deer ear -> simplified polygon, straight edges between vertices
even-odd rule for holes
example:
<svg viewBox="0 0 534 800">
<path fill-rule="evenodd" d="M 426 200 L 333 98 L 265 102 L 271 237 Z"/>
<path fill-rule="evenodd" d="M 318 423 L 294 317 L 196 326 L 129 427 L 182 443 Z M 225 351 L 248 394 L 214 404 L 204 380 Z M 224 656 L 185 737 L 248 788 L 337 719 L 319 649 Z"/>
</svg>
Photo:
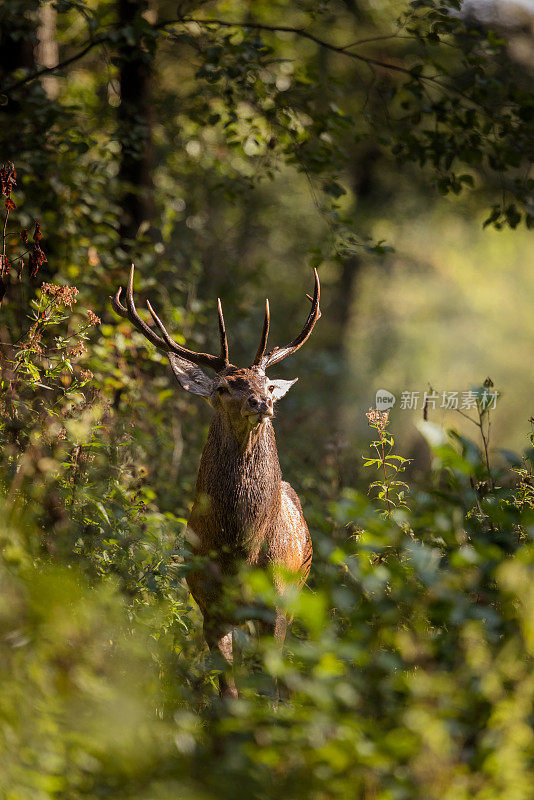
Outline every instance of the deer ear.
<svg viewBox="0 0 534 800">
<path fill-rule="evenodd" d="M 291 387 L 298 379 L 290 380 L 283 380 L 280 379 L 276 380 L 269 380 L 268 387 L 271 393 L 274 403 L 280 399 L 288 392 Z"/>
<path fill-rule="evenodd" d="M 207 375 L 198 367 L 185 359 L 178 356 L 173 353 L 167 353 L 168 358 L 173 372 L 183 389 L 193 394 L 208 397 L 212 394 L 215 381 Z"/>
</svg>

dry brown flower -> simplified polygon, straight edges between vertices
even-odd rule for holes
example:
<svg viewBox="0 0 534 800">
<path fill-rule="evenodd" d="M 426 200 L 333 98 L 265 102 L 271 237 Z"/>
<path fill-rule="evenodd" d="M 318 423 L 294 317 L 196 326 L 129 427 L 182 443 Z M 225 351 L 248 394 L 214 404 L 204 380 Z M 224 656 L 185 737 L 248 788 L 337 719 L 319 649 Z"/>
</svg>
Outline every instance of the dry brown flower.
<svg viewBox="0 0 534 800">
<path fill-rule="evenodd" d="M 57 303 L 67 306 L 71 309 L 75 302 L 79 291 L 75 286 L 63 286 L 46 283 L 42 283 L 41 290 L 43 294 L 53 299 Z"/>
<path fill-rule="evenodd" d="M 42 237 L 39 221 L 36 221 L 33 236 L 33 241 L 31 245 L 31 250 L 29 258 L 29 268 L 31 277 L 35 277 L 40 267 L 47 262 L 46 256 L 40 244 Z M 23 236 L 23 241 L 27 242 L 27 231 L 25 240 Z"/>
<path fill-rule="evenodd" d="M 87 313 L 88 320 L 90 324 L 95 325 L 101 324 L 101 320 L 92 310 L 88 310 Z"/>
<path fill-rule="evenodd" d="M 389 410 L 387 410 L 382 412 L 377 409 L 370 408 L 366 415 L 369 421 L 369 425 L 375 427 L 383 434 L 385 428 L 388 423 L 389 419 Z"/>
<path fill-rule="evenodd" d="M 69 354 L 73 357 L 78 357 L 82 355 L 86 352 L 86 348 L 83 343 L 79 342 L 77 345 L 70 349 Z"/>
<path fill-rule="evenodd" d="M 3 196 L 9 199 L 12 191 L 16 186 L 16 171 L 13 162 L 8 162 L 0 167 L 0 188 L 2 196 Z M 7 207 L 7 201 L 6 203 L 6 209 Z"/>
<path fill-rule="evenodd" d="M 11 265 L 11 261 L 7 256 L 0 254 L 0 276 L 4 277 L 8 275 L 10 270 Z"/>
</svg>

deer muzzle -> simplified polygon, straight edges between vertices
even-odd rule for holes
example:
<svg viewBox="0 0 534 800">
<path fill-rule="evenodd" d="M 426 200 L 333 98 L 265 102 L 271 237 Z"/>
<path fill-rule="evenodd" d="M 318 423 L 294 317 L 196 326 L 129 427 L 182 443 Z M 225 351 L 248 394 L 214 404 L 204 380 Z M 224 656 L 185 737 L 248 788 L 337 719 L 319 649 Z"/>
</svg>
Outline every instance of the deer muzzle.
<svg viewBox="0 0 534 800">
<path fill-rule="evenodd" d="M 247 400 L 246 416 L 256 419 L 258 421 L 272 417 L 274 413 L 273 408 L 273 403 L 271 398 L 259 398 L 252 396 Z"/>
</svg>

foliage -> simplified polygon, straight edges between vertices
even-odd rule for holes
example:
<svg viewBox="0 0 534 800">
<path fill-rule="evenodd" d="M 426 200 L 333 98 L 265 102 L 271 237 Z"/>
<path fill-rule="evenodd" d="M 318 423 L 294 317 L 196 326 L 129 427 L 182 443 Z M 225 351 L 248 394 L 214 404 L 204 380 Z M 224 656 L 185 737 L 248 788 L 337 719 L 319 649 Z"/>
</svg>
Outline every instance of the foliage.
<svg viewBox="0 0 534 800">
<path fill-rule="evenodd" d="M 227 192 L 233 193 L 276 173 L 282 162 L 293 164 L 313 181 L 329 223 L 345 241 L 344 254 L 365 243 L 353 230 L 343 235 L 347 220 L 338 201 L 348 190 L 342 174 L 350 148 L 367 139 L 403 161 L 430 167 L 439 192 L 456 194 L 480 184 L 492 204 L 485 224 L 516 227 L 521 221 L 532 227 L 530 205 L 534 102 L 529 82 L 510 57 L 507 39 L 462 14 L 459 0 L 445 6 L 435 0 L 414 0 L 383 31 L 371 30 L 383 21 L 375 14 L 360 12 L 371 29 L 368 36 L 354 40 L 358 27 L 358 13 L 343 3 L 310 4 L 216 3 L 195 12 L 184 6 L 171 18 L 163 1 L 159 18 L 148 15 L 142 2 L 126 25 L 121 23 L 108 2 L 93 3 L 64 0 L 56 5 L 65 55 L 57 66 L 20 69 L 6 76 L 0 89 L 6 108 L 16 110 L 22 93 L 30 86 L 36 102 L 26 104 L 27 119 L 20 121 L 32 131 L 26 149 L 28 159 L 42 158 L 46 149 L 58 145 L 68 157 L 70 169 L 77 169 L 72 156 L 83 159 L 87 153 L 95 170 L 102 134 L 80 123 L 80 107 L 96 109 L 88 93 L 65 98 L 65 102 L 44 102 L 35 81 L 44 75 L 61 75 L 73 64 L 78 66 L 102 51 L 114 53 L 116 66 L 125 48 L 136 46 L 140 55 L 149 65 L 159 52 L 176 52 L 186 63 L 181 109 L 164 88 L 158 101 L 176 106 L 180 128 L 191 137 L 201 128 L 243 160 L 239 168 L 219 177 Z M 124 151 L 130 153 L 145 145 L 146 122 L 132 120 L 128 131 L 117 131 Z M 25 0 L 8 0 L 2 14 L 7 21 L 29 11 Z M 102 121 L 111 134 L 114 128 L 109 106 L 100 106 Z M 94 77 L 95 88 L 107 81 L 112 89 L 116 74 L 101 74 Z M 349 88 L 355 82 L 364 87 L 355 98 Z M 334 36 L 329 38 L 320 34 L 326 21 Z M 317 58 L 331 57 L 318 69 Z M 290 59 L 287 41 L 295 48 Z M 41 140 L 38 151 L 33 145 L 36 138 Z"/>
<path fill-rule="evenodd" d="M 368 397 L 343 392 L 351 330 L 370 342 L 373 368 L 396 361 L 394 315 L 414 315 L 398 288 L 404 284 L 413 301 L 413 273 L 391 256 L 391 244 L 421 215 L 419 299 L 427 314 L 442 266 L 428 258 L 430 233 L 445 242 L 452 218 L 430 217 L 431 182 L 464 210 L 469 226 L 480 211 L 493 227 L 531 226 L 532 93 L 530 77 L 502 35 L 459 13 L 455 3 L 312 3 L 117 4 L 109 0 L 5 1 L 0 8 L 0 141 L 4 206 L 0 333 L 0 794 L 11 800 L 95 800 L 99 798 L 285 798 L 528 799 L 533 781 L 533 546 L 534 520 L 532 434 L 524 457 L 489 448 L 489 412 L 479 404 L 473 421 L 480 445 L 456 430 L 449 436 L 427 420 L 420 425 L 433 466 L 411 473 L 423 460 L 392 454 L 393 438 L 381 419 L 368 466 L 378 469 L 378 503 L 371 498 L 346 416 L 369 407 Z M 311 265 L 320 265 L 325 312 L 313 344 L 298 355 L 299 385 L 276 421 L 285 476 L 299 489 L 315 545 L 311 585 L 283 599 L 295 622 L 284 653 L 245 625 L 240 633 L 239 701 L 223 703 L 216 696 L 218 664 L 204 648 L 200 615 L 187 594 L 185 525 L 208 414 L 174 387 L 162 359 L 128 323 L 111 316 L 108 297 L 122 284 L 131 258 L 138 265 L 136 291 L 162 307 L 177 340 L 208 350 L 217 293 L 223 299 L 235 363 L 245 363 L 262 321 L 258 290 L 268 288 L 273 304 L 273 339 L 290 341 Z M 505 313 L 488 305 L 489 258 L 469 272 L 455 242 L 436 259 L 448 262 L 446 326 L 449 335 L 457 301 L 450 277 L 462 273 L 464 301 L 490 320 Z M 270 575 L 244 572 L 239 589 L 260 616 L 273 612 L 275 597 Z M 135 115 L 126 114 L 120 90 L 136 59 L 149 75 Z M 53 11 L 59 64 L 46 66 L 34 49 L 45 10 Z M 365 278 L 363 263 L 375 282 L 372 297 L 353 314 L 350 305 Z M 509 232 L 502 231 L 493 257 L 505 263 L 510 254 Z M 418 332 L 418 351 L 433 359 L 433 339 Z M 270 698 L 275 677 L 288 698 L 274 709 Z M 393 242 L 391 219 L 399 205 L 407 206 Z M 123 221 L 137 201 L 143 212 L 129 228 Z M 481 334 L 480 345 L 495 360 L 498 350 Z M 411 500 L 395 477 L 405 467 Z M 513 337 L 506 337 L 504 360 L 513 362 Z M 454 360 L 455 375 L 469 364 L 465 352 Z M 407 377 L 416 359 L 408 340 Z M 506 404 L 490 421 L 510 417 Z M 517 273 L 523 295 L 528 280 Z"/>
<path fill-rule="evenodd" d="M 532 593 L 534 510 L 531 488 L 532 448 L 523 461 L 507 453 L 511 468 L 494 470 L 489 483 L 482 406 L 479 426 L 484 447 L 426 421 L 420 426 L 433 451 L 433 473 L 413 488 L 409 510 L 387 472 L 380 514 L 365 494 L 347 486 L 327 502 L 325 489 L 314 485 L 305 501 L 315 543 L 314 582 L 302 592 L 290 588 L 282 601 L 295 623 L 285 652 L 247 627 L 240 634 L 241 661 L 236 668 L 240 700 L 222 702 L 216 695 L 216 677 L 221 665 L 207 654 L 201 636 L 200 614 L 191 604 L 184 584 L 187 542 L 178 517 L 160 509 L 158 497 L 132 459 L 142 443 L 77 360 L 85 359 L 86 323 L 77 321 L 74 287 L 44 284 L 30 307 L 28 333 L 5 368 L 11 390 L 2 393 L 2 524 L 0 667 L 3 687 L 0 699 L 1 787 L 5 796 L 42 800 L 108 797 L 235 797 L 235 786 L 251 798 L 296 797 L 456 798 L 528 797 L 533 777 Z M 263 572 L 243 572 L 239 592 L 260 616 L 273 612 L 277 599 L 272 580 Z M 388 416 L 375 411 L 369 420 L 378 432 L 376 467 L 390 467 Z M 284 688 L 287 699 L 275 709 L 270 698 L 273 677 Z"/>
<path fill-rule="evenodd" d="M 377 499 L 384 505 L 384 512 L 389 518 L 394 508 L 407 508 L 405 495 L 409 488 L 405 482 L 391 479 L 404 471 L 410 460 L 392 452 L 395 443 L 394 438 L 388 430 L 389 416 L 389 411 L 381 411 L 377 409 L 370 409 L 366 415 L 369 421 L 369 426 L 378 432 L 379 439 L 371 442 L 370 447 L 376 451 L 376 458 L 365 458 L 364 467 L 376 467 L 383 475 L 383 479 L 372 482 L 369 489 L 377 490 Z"/>
<path fill-rule="evenodd" d="M 125 541 L 120 518 L 132 516 L 131 497 L 102 493 L 99 505 L 70 497 L 69 464 L 43 464 L 32 474 L 33 492 L 23 487 L 5 463 L 2 547 L 2 788 L 6 796 L 40 798 L 176 796 L 177 786 L 185 797 L 234 797 L 236 782 L 249 797 L 402 797 L 441 798 L 502 796 L 528 798 L 532 779 L 532 592 L 534 505 L 525 490 L 526 473 L 482 493 L 473 489 L 487 473 L 482 453 L 474 443 L 454 437 L 449 442 L 440 428 L 427 422 L 423 427 L 434 451 L 433 476 L 427 485 L 415 488 L 411 508 L 380 516 L 366 496 L 347 488 L 325 514 L 318 502 L 312 522 L 316 553 L 314 588 L 285 595 L 286 609 L 295 616 L 294 631 L 284 657 L 270 639 L 257 641 L 250 631 L 242 636 L 243 661 L 238 670 L 241 700 L 223 703 L 216 698 L 214 680 L 218 666 L 206 657 L 199 634 L 199 618 L 187 601 L 179 555 L 167 555 L 153 577 L 127 583 L 125 576 L 139 574 L 138 549 Z M 27 511 L 46 502 L 36 485 L 59 490 L 58 506 L 69 509 L 62 525 L 39 530 Z M 275 605 L 274 587 L 263 572 L 242 575 L 242 588 L 251 603 L 267 610 Z M 152 536 L 163 554 L 163 528 L 152 528 L 148 509 L 135 519 L 139 537 L 149 550 Z M 269 698 L 269 675 L 286 685 L 290 698 L 275 710 Z M 103 485 L 100 465 L 88 462 L 88 485 Z M 89 525 L 92 548 L 83 547 Z M 80 425 L 83 408 L 71 419 Z"/>
</svg>

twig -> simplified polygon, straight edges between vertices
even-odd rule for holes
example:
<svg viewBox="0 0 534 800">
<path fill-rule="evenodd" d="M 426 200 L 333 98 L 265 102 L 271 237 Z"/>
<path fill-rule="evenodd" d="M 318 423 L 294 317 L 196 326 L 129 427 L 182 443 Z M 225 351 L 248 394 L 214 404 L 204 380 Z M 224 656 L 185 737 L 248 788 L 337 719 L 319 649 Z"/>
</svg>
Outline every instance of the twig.
<svg viewBox="0 0 534 800">
<path fill-rule="evenodd" d="M 72 485 L 71 500 L 70 504 L 71 508 L 74 506 L 77 484 L 77 480 L 79 473 L 79 459 L 82 449 L 82 445 L 75 445 L 73 451 L 72 455 L 73 467 L 73 472 L 71 480 Z"/>
<path fill-rule="evenodd" d="M 453 409 L 458 413 L 479 428 L 480 433 L 483 444 L 485 461 L 490 485 L 493 490 L 495 488 L 495 484 L 492 473 L 489 455 L 490 428 L 491 426 L 489 412 L 489 408 L 487 409 L 488 421 L 487 436 L 484 431 L 483 418 L 484 411 L 481 411 L 480 406 L 477 404 L 477 412 L 479 416 L 478 422 L 459 408 Z"/>
<path fill-rule="evenodd" d="M 488 418 L 487 438 L 484 432 L 483 423 L 483 413 L 478 409 L 480 423 L 479 424 L 482 439 L 484 447 L 485 457 L 489 480 L 491 488 L 494 489 L 495 485 L 492 473 L 491 468 L 489 457 L 489 449 L 490 427 L 491 426 L 489 412 L 489 408 L 487 412 L 488 415 L 487 420 Z"/>
<path fill-rule="evenodd" d="M 8 94 L 21 86 L 25 85 L 45 75 L 59 71 L 65 67 L 81 59 L 92 49 L 106 42 L 110 36 L 100 36 L 90 40 L 82 50 L 70 57 L 53 66 L 39 68 L 35 70 L 19 80 L 4 88 L 0 87 L 0 93 L 4 94 Z"/>
<path fill-rule="evenodd" d="M 272 25 L 252 21 L 239 22 L 216 19 L 201 19 L 190 17 L 185 17 L 181 19 L 165 20 L 154 27 L 162 29 L 172 25 L 190 23 L 194 23 L 200 26 L 216 25 L 220 27 L 261 30 L 275 33 L 279 32 L 292 33 L 302 38 L 308 39 L 321 47 L 366 64 L 380 67 L 403 74 L 416 79 L 419 83 L 428 82 L 440 87 L 448 92 L 452 92 L 481 109 L 490 116 L 491 112 L 481 103 L 466 94 L 452 84 L 448 85 L 438 80 L 435 76 L 415 75 L 409 68 L 352 52 L 346 49 L 356 43 L 339 46 L 325 40 L 305 29 L 282 25 Z"/>
<path fill-rule="evenodd" d="M 386 488 L 386 496 L 388 518 L 391 514 L 391 506 L 389 498 L 389 485 L 387 477 L 386 468 L 386 462 L 384 450 L 383 431 L 380 431 L 380 437 L 382 456 L 382 463 L 384 475 L 384 481 Z M 375 447 L 380 457 L 380 453 L 378 450 L 375 445 Z"/>
<path fill-rule="evenodd" d="M 434 76 L 414 75 L 411 69 L 353 52 L 347 48 L 362 44 L 365 40 L 350 43 L 346 45 L 335 45 L 304 29 L 285 25 L 272 25 L 252 21 L 240 22 L 217 19 L 201 19 L 190 17 L 165 20 L 153 26 L 155 30 L 162 30 L 170 26 L 182 24 L 193 23 L 203 27 L 214 25 L 221 27 L 260 30 L 274 33 L 281 32 L 292 33 L 302 38 L 308 39 L 321 47 L 366 64 L 401 73 L 415 79 L 420 83 L 427 82 L 460 96 L 473 105 L 482 109 L 486 114 L 491 115 L 483 104 L 463 92 L 452 84 L 448 85 L 439 80 Z M 53 66 L 45 67 L 35 70 L 19 80 L 6 87 L 0 88 L 0 93 L 6 94 L 43 76 L 59 71 L 82 58 L 95 47 L 111 42 L 110 34 L 105 34 L 92 39 L 77 53 Z M 116 31 L 119 26 L 114 26 L 109 30 Z"/>
</svg>

